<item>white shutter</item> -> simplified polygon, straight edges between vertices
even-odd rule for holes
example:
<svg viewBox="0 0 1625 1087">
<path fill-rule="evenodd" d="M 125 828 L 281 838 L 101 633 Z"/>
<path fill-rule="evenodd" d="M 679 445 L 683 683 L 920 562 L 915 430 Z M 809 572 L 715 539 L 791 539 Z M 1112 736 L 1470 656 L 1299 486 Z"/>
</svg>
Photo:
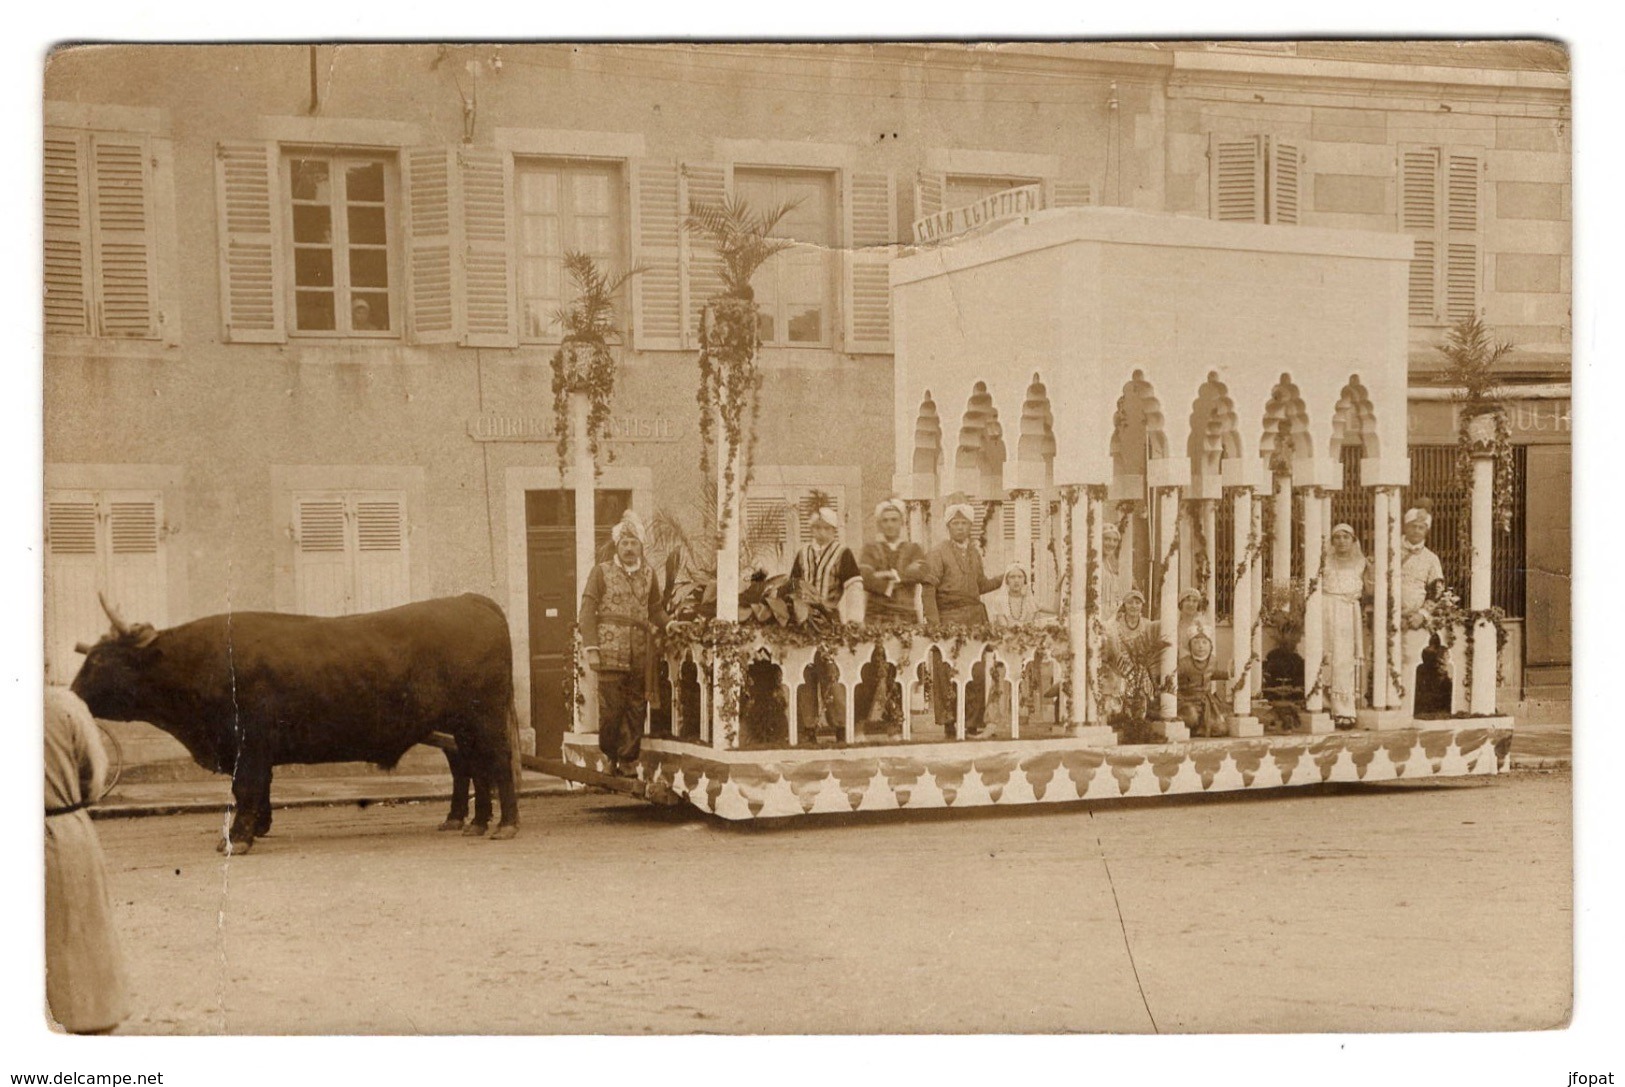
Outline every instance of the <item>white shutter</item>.
<svg viewBox="0 0 1625 1087">
<path fill-rule="evenodd" d="M 283 292 L 279 281 L 281 214 L 278 204 L 278 161 L 274 143 L 221 143 L 217 149 L 217 207 L 219 227 L 221 298 L 225 339 L 235 342 L 282 342 L 286 340 Z"/>
<path fill-rule="evenodd" d="M 77 673 L 81 660 L 73 647 L 79 642 L 94 643 L 107 630 L 107 621 L 97 602 L 99 517 L 96 495 L 77 492 L 52 492 L 47 499 L 45 534 L 46 558 L 45 581 L 45 666 L 48 683 L 65 684 Z"/>
<path fill-rule="evenodd" d="M 896 222 L 895 187 L 890 173 L 848 170 L 843 176 L 845 184 L 843 194 L 844 229 L 846 241 L 843 284 L 844 344 L 847 353 L 890 353 L 892 349 L 892 325 L 889 268 L 894 249 Z"/>
<path fill-rule="evenodd" d="M 355 584 L 353 612 L 367 612 L 397 606 L 410 600 L 407 536 L 403 501 L 399 495 L 368 494 L 356 496 L 354 503 L 355 545 Z"/>
<path fill-rule="evenodd" d="M 144 138 L 98 135 L 92 138 L 92 235 L 99 334 L 110 337 L 149 338 L 155 334 L 152 289 L 154 258 L 150 208 L 149 151 Z"/>
<path fill-rule="evenodd" d="M 1263 136 L 1225 137 L 1214 135 L 1209 138 L 1210 216 L 1221 221 L 1264 222 Z"/>
<path fill-rule="evenodd" d="M 1298 225 L 1301 199 L 1301 169 L 1303 154 L 1298 144 L 1271 137 L 1269 145 L 1268 194 L 1268 221 L 1275 224 Z"/>
<path fill-rule="evenodd" d="M 640 160 L 630 163 L 631 189 L 631 236 L 633 240 L 633 266 L 643 270 L 632 278 L 633 306 L 633 345 L 638 351 L 682 349 L 683 314 L 680 248 L 683 233 L 679 205 L 679 171 L 675 163 Z"/>
<path fill-rule="evenodd" d="M 914 196 L 914 216 L 915 220 L 942 212 L 945 198 L 946 178 L 942 173 L 918 172 L 915 177 Z"/>
<path fill-rule="evenodd" d="M 455 178 L 450 149 L 444 148 L 407 149 L 402 155 L 407 212 L 407 287 L 408 305 L 407 328 L 415 343 L 452 343 L 458 334 L 455 308 L 457 263 L 453 261 L 454 231 L 452 214 Z"/>
<path fill-rule="evenodd" d="M 791 537 L 790 504 L 778 488 L 752 488 L 745 500 L 744 522 L 743 527 L 746 540 L 760 563 L 771 568 L 774 573 L 785 573 L 793 556 Z"/>
<path fill-rule="evenodd" d="M 46 333 L 89 334 L 91 327 L 86 277 L 89 252 L 89 220 L 85 138 L 75 133 L 47 131 L 44 150 L 44 233 L 45 329 Z"/>
<path fill-rule="evenodd" d="M 1083 206 L 1092 206 L 1093 202 L 1092 186 L 1088 181 L 1052 178 L 1043 182 L 1046 209 Z"/>
<path fill-rule="evenodd" d="M 683 343 L 689 348 L 699 347 L 700 315 L 706 305 L 723 290 L 722 259 L 706 240 L 684 229 L 681 233 L 682 270 L 685 324 Z M 683 163 L 680 178 L 679 206 L 685 216 L 701 206 L 721 207 L 731 191 L 731 169 L 725 164 Z M 755 208 L 756 213 L 760 214 L 769 209 Z"/>
<path fill-rule="evenodd" d="M 1480 202 L 1481 152 L 1475 148 L 1449 148 L 1445 154 L 1444 203 L 1444 316 L 1450 323 L 1477 315 L 1482 246 Z"/>
<path fill-rule="evenodd" d="M 473 346 L 516 347 L 519 341 L 515 299 L 516 291 L 510 222 L 512 182 L 511 158 L 503 151 L 465 148 L 460 150 L 463 215 L 466 344 Z"/>
<path fill-rule="evenodd" d="M 1413 235 L 1415 247 L 1409 275 L 1409 313 L 1412 318 L 1426 322 L 1436 321 L 1439 316 L 1439 286 L 1438 235 L 1440 223 L 1440 157 L 1437 147 L 1401 147 L 1399 159 L 1400 187 L 1399 201 L 1400 231 Z"/>
<path fill-rule="evenodd" d="M 156 493 L 112 492 L 104 501 L 108 524 L 107 591 L 109 600 L 127 621 L 148 623 L 159 628 L 167 625 L 167 599 L 163 545 L 161 496 Z"/>
<path fill-rule="evenodd" d="M 294 542 L 295 610 L 303 614 L 329 616 L 347 614 L 350 610 L 350 537 L 345 499 L 340 495 L 297 496 L 294 501 L 295 537 Z"/>
</svg>

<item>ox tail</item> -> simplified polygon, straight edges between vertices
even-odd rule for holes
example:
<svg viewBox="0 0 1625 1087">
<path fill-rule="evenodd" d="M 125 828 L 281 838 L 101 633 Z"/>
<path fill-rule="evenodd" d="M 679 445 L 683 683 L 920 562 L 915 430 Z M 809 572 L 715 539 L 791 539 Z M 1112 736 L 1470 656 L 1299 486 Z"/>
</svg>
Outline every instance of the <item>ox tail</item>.
<svg viewBox="0 0 1625 1087">
<path fill-rule="evenodd" d="M 515 701 L 511 696 L 508 708 L 506 729 L 510 747 L 510 772 L 516 792 L 522 781 L 522 750 L 519 718 Z"/>
</svg>

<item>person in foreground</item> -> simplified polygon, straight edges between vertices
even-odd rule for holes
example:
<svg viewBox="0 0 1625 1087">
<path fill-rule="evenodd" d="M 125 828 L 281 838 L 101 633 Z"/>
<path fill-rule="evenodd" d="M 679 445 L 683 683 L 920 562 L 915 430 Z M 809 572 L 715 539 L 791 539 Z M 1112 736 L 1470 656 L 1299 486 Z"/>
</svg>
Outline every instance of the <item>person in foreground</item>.
<svg viewBox="0 0 1625 1087">
<path fill-rule="evenodd" d="M 101 1034 L 113 1031 L 129 1014 L 125 962 L 113 921 L 104 857 L 87 808 L 102 796 L 108 762 L 95 722 L 84 702 L 66 688 L 52 687 L 46 690 L 44 740 L 46 997 L 50 1016 L 64 1031 L 77 1034 Z"/>
<path fill-rule="evenodd" d="M 599 748 L 620 774 L 635 774 L 647 712 L 655 659 L 653 637 L 666 626 L 658 582 L 651 567 L 644 560 L 644 529 L 636 515 L 629 510 L 610 532 L 616 554 L 609 560 L 594 567 L 584 588 L 578 617 L 587 664 L 597 677 Z"/>
</svg>

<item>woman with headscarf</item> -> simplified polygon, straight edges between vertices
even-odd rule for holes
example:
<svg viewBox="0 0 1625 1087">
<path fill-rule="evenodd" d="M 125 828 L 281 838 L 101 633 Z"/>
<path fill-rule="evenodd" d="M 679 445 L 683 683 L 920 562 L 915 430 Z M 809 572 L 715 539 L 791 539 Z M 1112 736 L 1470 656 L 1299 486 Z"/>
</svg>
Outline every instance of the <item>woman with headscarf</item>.
<svg viewBox="0 0 1625 1087">
<path fill-rule="evenodd" d="M 1194 588 L 1187 588 L 1178 596 L 1178 611 L 1179 615 L 1176 644 L 1180 653 L 1184 653 L 1187 644 L 1192 634 L 1199 628 L 1206 629 L 1205 613 L 1206 600 L 1202 592 Z"/>
<path fill-rule="evenodd" d="M 1321 586 L 1323 603 L 1324 643 L 1328 666 L 1324 679 L 1330 711 L 1337 728 L 1345 729 L 1354 727 L 1360 682 L 1360 663 L 1363 657 L 1363 619 L 1362 598 L 1371 586 L 1368 565 L 1351 525 L 1340 523 L 1333 528 Z"/>
<path fill-rule="evenodd" d="M 1176 679 L 1177 711 L 1192 734 L 1207 737 L 1228 734 L 1223 703 L 1214 690 L 1216 674 L 1212 638 L 1202 620 L 1191 625 L 1187 642 L 1181 646 Z"/>
<path fill-rule="evenodd" d="M 1118 614 L 1125 591 L 1124 580 L 1121 570 L 1121 533 L 1116 524 L 1106 523 L 1102 530 L 1102 553 L 1100 557 L 1100 600 L 1099 613 L 1108 622 L 1113 621 Z"/>
<path fill-rule="evenodd" d="M 1040 608 L 1036 594 L 1032 593 L 1031 582 L 1026 565 L 1018 561 L 1010 564 L 1005 573 L 1002 587 L 993 593 L 987 606 L 991 623 L 996 627 L 1018 627 L 1044 621 L 1052 617 Z M 979 679 L 990 673 L 993 681 L 989 689 L 987 719 L 988 726 L 1008 725 L 1010 720 L 1010 690 L 1002 663 L 995 662 L 990 651 L 977 666 Z M 1044 684 L 1045 661 L 1034 661 L 1022 678 L 1021 688 L 1025 718 L 1031 719 L 1037 710 L 1037 692 Z"/>
<path fill-rule="evenodd" d="M 636 773 L 655 663 L 653 637 L 666 623 L 657 579 L 644 557 L 644 529 L 636 514 L 629 510 L 610 532 L 615 554 L 593 568 L 584 587 L 578 619 L 587 667 L 595 674 L 599 698 L 598 715 L 599 747 L 618 774 Z"/>
<path fill-rule="evenodd" d="M 44 739 L 46 996 L 51 1017 L 70 1033 L 108 1033 L 125 1019 L 129 1011 L 123 954 L 113 923 L 103 854 L 87 808 L 101 798 L 108 762 L 93 718 L 84 703 L 66 688 L 52 687 L 46 690 Z"/>
<path fill-rule="evenodd" d="M 1102 649 L 1104 667 L 1102 679 L 1107 706 L 1108 720 L 1113 713 L 1129 712 L 1128 702 L 1134 702 L 1142 712 L 1149 709 L 1149 700 L 1155 695 L 1159 679 L 1156 669 L 1156 648 L 1161 644 L 1160 623 L 1144 617 L 1145 596 L 1137 589 L 1130 589 L 1125 595 L 1117 617 L 1105 625 Z"/>
</svg>

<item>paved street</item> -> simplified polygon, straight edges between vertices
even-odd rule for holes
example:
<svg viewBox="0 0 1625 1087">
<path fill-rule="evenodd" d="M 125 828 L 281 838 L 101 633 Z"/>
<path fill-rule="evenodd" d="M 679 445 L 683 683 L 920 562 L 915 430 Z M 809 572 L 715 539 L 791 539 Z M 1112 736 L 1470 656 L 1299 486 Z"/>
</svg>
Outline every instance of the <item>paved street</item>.
<svg viewBox="0 0 1625 1087">
<path fill-rule="evenodd" d="M 125 1033 L 342 1033 L 1256 1031 L 1469 1030 L 1542 1028 L 1568 1015 L 1571 968 L 1570 776 L 1563 771 L 1434 784 L 1314 788 L 1264 796 L 1105 804 L 1067 810 L 836 820 L 776 827 L 741 827 L 593 793 L 525 799 L 521 837 L 503 844 L 438 833 L 439 803 L 279 810 L 273 835 L 230 862 L 213 853 L 220 815 L 188 814 L 100 821 L 121 925 L 131 951 L 138 1012 Z"/>
</svg>

